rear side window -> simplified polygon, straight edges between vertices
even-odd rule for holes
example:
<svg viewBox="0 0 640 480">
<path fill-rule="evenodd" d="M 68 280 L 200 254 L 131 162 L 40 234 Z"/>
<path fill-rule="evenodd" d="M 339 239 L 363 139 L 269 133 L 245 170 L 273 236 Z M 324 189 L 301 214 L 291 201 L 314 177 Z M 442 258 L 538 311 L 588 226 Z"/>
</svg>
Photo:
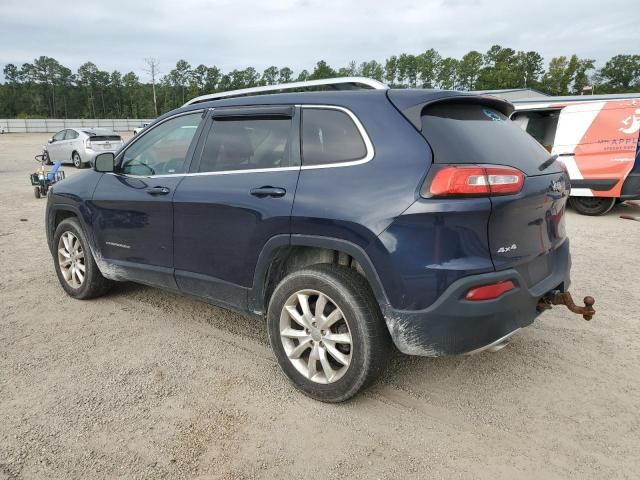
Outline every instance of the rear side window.
<svg viewBox="0 0 640 480">
<path fill-rule="evenodd" d="M 452 103 L 442 103 L 428 107 L 422 114 L 422 132 L 432 148 L 435 163 L 458 164 L 491 164 L 513 166 L 530 175 L 547 174 L 562 168 L 558 162 L 540 172 L 539 168 L 549 157 L 549 153 L 535 140 L 504 115 L 498 111 L 483 105 Z"/>
<path fill-rule="evenodd" d="M 54 135 L 53 138 L 54 141 L 60 141 L 64 139 L 66 134 L 67 130 L 62 130 Z"/>
<path fill-rule="evenodd" d="M 67 130 L 66 131 L 65 140 L 72 140 L 78 138 L 79 134 L 74 130 L 69 129 Z"/>
<path fill-rule="evenodd" d="M 303 165 L 321 165 L 352 161 L 363 159 L 367 153 L 364 141 L 356 125 L 349 115 L 342 111 L 333 109 L 304 108 L 302 119 L 302 147 Z"/>
<path fill-rule="evenodd" d="M 215 119 L 204 146 L 199 168 L 199 172 L 213 172 L 277 168 L 291 166 L 291 128 L 292 122 L 290 118 L 270 118 L 240 119 L 235 116 L 228 119 Z"/>
</svg>

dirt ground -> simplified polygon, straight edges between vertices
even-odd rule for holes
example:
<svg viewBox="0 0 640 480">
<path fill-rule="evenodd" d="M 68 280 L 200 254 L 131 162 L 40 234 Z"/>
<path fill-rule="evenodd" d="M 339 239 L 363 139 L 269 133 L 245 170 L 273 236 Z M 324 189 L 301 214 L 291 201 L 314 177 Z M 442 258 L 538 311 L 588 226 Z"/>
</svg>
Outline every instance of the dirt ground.
<svg viewBox="0 0 640 480">
<path fill-rule="evenodd" d="M 437 478 L 636 479 L 640 474 L 640 346 L 639 305 L 640 223 L 619 219 L 620 214 L 640 215 L 640 208 L 620 206 L 604 217 L 592 218 L 568 212 L 568 225 L 573 251 L 573 291 L 576 296 L 595 295 L 597 315 L 590 324 L 558 307 L 515 336 L 511 344 L 500 352 L 467 357 L 430 359 L 395 355 L 380 383 L 346 404 L 326 406 L 296 392 L 281 373 L 270 350 L 264 324 L 194 300 L 142 286 L 122 283 L 104 298 L 82 302 L 66 297 L 58 283 L 45 242 L 43 215 L 46 200 L 35 200 L 27 175 L 37 166 L 33 159 L 48 135 L 0 135 L 0 478 L 209 478 L 213 479 L 332 478 Z M 75 174 L 70 164 L 64 171 Z"/>
</svg>

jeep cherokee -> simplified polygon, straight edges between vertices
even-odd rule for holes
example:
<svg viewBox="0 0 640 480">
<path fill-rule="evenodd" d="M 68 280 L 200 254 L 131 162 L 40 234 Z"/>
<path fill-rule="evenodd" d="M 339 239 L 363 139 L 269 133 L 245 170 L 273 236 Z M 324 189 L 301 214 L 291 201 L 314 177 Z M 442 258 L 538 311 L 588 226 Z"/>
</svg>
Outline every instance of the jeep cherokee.
<svg viewBox="0 0 640 480">
<path fill-rule="evenodd" d="M 374 88 L 256 95 L 246 91 L 200 97 L 156 120 L 116 153 L 99 154 L 91 168 L 56 184 L 48 199 L 46 229 L 57 275 L 64 290 L 74 298 L 87 299 L 104 294 L 113 281 L 133 281 L 196 297 L 207 302 L 266 319 L 270 342 L 282 370 L 302 393 L 323 401 L 345 401 L 374 380 L 387 362 L 392 344 L 405 354 L 434 356 L 462 354 L 500 348 L 512 334 L 527 326 L 569 286 L 570 257 L 564 217 L 570 187 L 567 171 L 532 138 L 507 119 L 514 109 L 510 103 L 493 97 L 438 90 L 394 90 L 368 80 Z"/>
</svg>

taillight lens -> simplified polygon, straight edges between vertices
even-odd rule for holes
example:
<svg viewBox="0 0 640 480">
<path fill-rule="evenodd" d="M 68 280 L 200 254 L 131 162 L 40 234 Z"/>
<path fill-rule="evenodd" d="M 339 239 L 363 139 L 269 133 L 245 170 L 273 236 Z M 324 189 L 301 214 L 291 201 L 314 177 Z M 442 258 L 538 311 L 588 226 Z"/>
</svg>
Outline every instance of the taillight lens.
<svg viewBox="0 0 640 480">
<path fill-rule="evenodd" d="M 88 139 L 85 139 L 85 147 L 89 149 L 90 149 L 92 145 L 91 146 L 91 142 L 90 138 L 86 138 Z"/>
<path fill-rule="evenodd" d="M 453 165 L 440 168 L 431 179 L 426 181 L 422 191 L 423 196 L 429 197 L 452 196 L 481 196 L 504 195 L 518 193 L 522 188 L 524 181 L 524 174 L 518 169 L 511 167 L 485 165 L 481 166 L 467 165 Z"/>
<path fill-rule="evenodd" d="M 465 297 L 468 300 L 474 301 L 491 300 L 499 297 L 505 293 L 514 289 L 516 285 L 510 280 L 503 281 L 492 284 L 476 287 L 468 291 Z"/>
</svg>

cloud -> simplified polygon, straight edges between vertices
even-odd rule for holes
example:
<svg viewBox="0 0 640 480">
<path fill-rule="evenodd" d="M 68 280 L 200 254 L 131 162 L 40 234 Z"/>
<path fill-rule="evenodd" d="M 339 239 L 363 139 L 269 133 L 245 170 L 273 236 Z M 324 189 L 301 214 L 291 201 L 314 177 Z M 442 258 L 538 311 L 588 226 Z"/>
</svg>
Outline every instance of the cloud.
<svg viewBox="0 0 640 480">
<path fill-rule="evenodd" d="M 255 66 L 259 71 L 270 65 L 288 66 L 297 71 L 312 68 L 316 61 L 324 58 L 331 66 L 344 66 L 350 61 L 382 60 L 391 55 L 405 52 L 416 54 L 434 47 L 444 56 L 460 57 L 469 50 L 485 51 L 494 43 L 520 50 L 536 50 L 546 58 L 575 53 L 581 57 L 594 59 L 601 64 L 614 54 L 638 52 L 640 11 L 627 0 L 608 0 L 605 6 L 596 0 L 519 2 L 511 0 L 426 0 L 419 1 L 277 0 L 262 1 L 158 0 L 147 2 L 120 0 L 93 2 L 73 0 L 2 0 L 0 7 L 0 64 L 28 62 L 41 55 L 51 56 L 75 70 L 82 62 L 93 61 L 100 69 L 143 72 L 145 57 L 155 57 L 161 60 L 161 70 L 168 72 L 179 58 L 184 58 L 192 64 L 216 65 L 225 70 Z"/>
</svg>

